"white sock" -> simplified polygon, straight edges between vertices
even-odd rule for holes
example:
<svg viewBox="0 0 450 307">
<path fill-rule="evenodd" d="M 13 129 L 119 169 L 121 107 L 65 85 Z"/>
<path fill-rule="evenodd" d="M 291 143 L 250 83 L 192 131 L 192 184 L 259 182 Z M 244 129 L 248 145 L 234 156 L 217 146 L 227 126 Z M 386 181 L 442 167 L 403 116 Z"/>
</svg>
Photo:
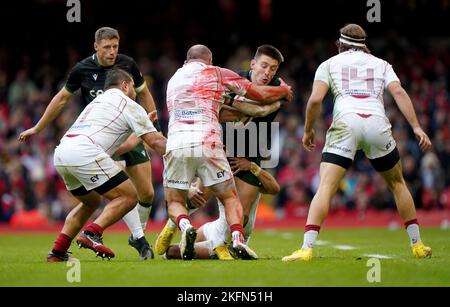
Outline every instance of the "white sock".
<svg viewBox="0 0 450 307">
<path fill-rule="evenodd" d="M 138 203 L 137 208 L 141 225 L 143 231 L 145 231 L 152 207 L 145 207 Z"/>
<path fill-rule="evenodd" d="M 187 229 L 187 228 L 192 227 L 192 226 L 189 220 L 185 218 L 181 218 L 181 220 L 179 222 L 179 226 L 182 233 Z"/>
<path fill-rule="evenodd" d="M 302 248 L 312 248 L 314 243 L 317 238 L 318 234 L 318 231 L 313 230 L 309 230 L 304 233 L 304 242 L 302 246 Z"/>
<path fill-rule="evenodd" d="M 420 234 L 419 229 L 419 225 L 417 224 L 411 224 L 407 226 L 406 230 L 409 236 L 411 245 L 418 242 L 421 242 Z"/>
<path fill-rule="evenodd" d="M 138 239 L 144 236 L 144 233 L 141 224 L 138 211 L 137 206 L 136 206 L 131 210 L 122 218 L 131 232 L 134 239 Z"/>
<path fill-rule="evenodd" d="M 235 247 L 237 243 L 241 243 L 244 244 L 244 239 L 242 233 L 239 231 L 236 230 L 231 234 L 232 238 L 233 246 Z"/>
</svg>

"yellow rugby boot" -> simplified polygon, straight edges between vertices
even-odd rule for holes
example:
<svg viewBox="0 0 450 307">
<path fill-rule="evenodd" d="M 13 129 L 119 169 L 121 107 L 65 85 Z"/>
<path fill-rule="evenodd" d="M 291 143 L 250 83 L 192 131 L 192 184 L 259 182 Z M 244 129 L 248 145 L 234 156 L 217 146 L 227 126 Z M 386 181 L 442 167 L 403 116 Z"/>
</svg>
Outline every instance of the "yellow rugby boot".
<svg viewBox="0 0 450 307">
<path fill-rule="evenodd" d="M 161 232 L 158 236 L 155 243 L 155 252 L 159 255 L 163 255 L 166 251 L 170 245 L 174 235 L 176 232 L 177 228 L 172 226 L 173 225 L 169 219 Z"/>
<path fill-rule="evenodd" d="M 214 251 L 216 255 L 219 260 L 234 260 L 234 259 L 230 253 L 228 249 L 225 245 L 220 245 L 214 249 Z"/>
<path fill-rule="evenodd" d="M 312 248 L 302 248 L 298 250 L 293 252 L 291 255 L 283 257 L 282 260 L 283 261 L 287 262 L 290 261 L 310 261 L 313 257 L 313 252 Z"/>
<path fill-rule="evenodd" d="M 413 255 L 417 258 L 430 258 L 432 255 L 432 250 L 430 247 L 426 246 L 421 242 L 418 242 L 412 245 L 412 249 Z"/>
</svg>

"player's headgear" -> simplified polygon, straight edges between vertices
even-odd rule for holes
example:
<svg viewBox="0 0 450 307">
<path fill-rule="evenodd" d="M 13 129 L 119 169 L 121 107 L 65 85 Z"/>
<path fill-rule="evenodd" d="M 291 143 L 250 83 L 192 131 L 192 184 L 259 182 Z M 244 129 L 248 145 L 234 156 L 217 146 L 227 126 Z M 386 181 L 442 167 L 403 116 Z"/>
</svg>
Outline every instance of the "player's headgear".
<svg viewBox="0 0 450 307">
<path fill-rule="evenodd" d="M 365 38 L 353 38 L 349 36 L 347 36 L 341 33 L 339 40 L 342 43 L 353 46 L 361 47 L 365 46 Z"/>
<path fill-rule="evenodd" d="M 357 24 L 348 24 L 340 29 L 340 36 L 338 40 L 338 45 L 340 52 L 351 49 L 358 49 L 363 51 L 367 53 L 371 53 L 370 52 L 366 45 L 366 39 L 367 35 L 365 31 L 362 27 Z"/>
</svg>

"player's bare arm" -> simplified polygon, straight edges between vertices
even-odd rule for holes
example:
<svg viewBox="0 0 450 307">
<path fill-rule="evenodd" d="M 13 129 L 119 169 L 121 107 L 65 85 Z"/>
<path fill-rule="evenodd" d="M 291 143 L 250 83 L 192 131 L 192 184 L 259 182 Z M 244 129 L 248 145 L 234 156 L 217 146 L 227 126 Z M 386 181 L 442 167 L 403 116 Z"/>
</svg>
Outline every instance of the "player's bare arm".
<svg viewBox="0 0 450 307">
<path fill-rule="evenodd" d="M 141 106 L 148 112 L 150 113 L 151 112 L 156 111 L 156 105 L 154 99 L 147 86 L 145 82 L 141 90 L 137 89 L 137 97 Z"/>
<path fill-rule="evenodd" d="M 278 110 L 281 106 L 281 102 L 278 101 L 270 104 L 264 105 L 259 105 L 252 101 L 234 100 L 231 106 L 223 105 L 220 114 L 220 122 L 223 122 L 239 120 L 243 117 L 249 116 L 256 117 L 263 117 Z"/>
<path fill-rule="evenodd" d="M 48 126 L 48 124 L 54 120 L 61 112 L 64 107 L 70 98 L 73 94 L 63 87 L 53 98 L 47 107 L 44 113 L 36 125 L 29 129 L 21 133 L 18 138 L 19 141 L 25 141 L 29 137 L 34 135 L 38 133 Z"/>
<path fill-rule="evenodd" d="M 141 137 L 146 144 L 151 148 L 158 154 L 162 157 L 166 152 L 166 145 L 167 139 L 158 132 L 152 132 L 142 135 Z"/>
<path fill-rule="evenodd" d="M 142 139 L 138 137 L 133 133 L 132 133 L 127 140 L 123 143 L 121 145 L 113 155 L 113 157 L 117 157 L 122 155 L 128 152 L 142 142 Z"/>
<path fill-rule="evenodd" d="M 304 131 L 304 135 L 302 140 L 304 148 L 308 151 L 310 151 L 315 148 L 314 139 L 314 124 L 321 112 L 321 108 L 323 100 L 329 89 L 329 86 L 323 81 L 318 80 L 313 82 L 313 87 L 312 92 L 307 104 L 306 111 L 306 115 Z"/>
<path fill-rule="evenodd" d="M 261 189 L 260 187 L 260 192 L 263 194 L 269 194 L 274 195 L 279 193 L 281 189 L 278 183 L 274 177 L 267 171 L 263 169 L 261 169 L 261 171 L 257 177 L 260 181 L 262 185 Z M 259 167 L 255 162 L 255 167 Z"/>
<path fill-rule="evenodd" d="M 152 123 L 153 123 L 159 132 L 161 129 L 158 122 L 156 106 L 154 99 L 147 86 L 145 82 L 144 83 L 142 87 L 137 89 L 137 97 L 139 102 L 146 111 L 150 113 L 154 113 L 154 117 L 153 119 L 151 118 Z"/>
<path fill-rule="evenodd" d="M 411 99 L 398 81 L 394 81 L 388 84 L 388 89 L 393 97 L 400 110 L 405 117 L 412 128 L 417 139 L 418 139 L 419 145 L 422 151 L 425 151 L 431 148 L 431 142 L 428 136 L 423 130 L 420 125 L 413 107 Z"/>
<path fill-rule="evenodd" d="M 204 194 L 206 189 L 203 185 L 201 179 L 197 177 L 191 184 L 189 188 L 188 194 L 188 198 L 191 205 L 196 208 L 201 208 L 205 206 L 209 198 L 205 198 L 205 196 L 210 196 L 210 193 L 206 193 L 207 195 Z"/>
<path fill-rule="evenodd" d="M 290 85 L 284 84 L 277 86 L 260 86 L 253 84 L 250 87 L 247 91 L 245 97 L 252 100 L 256 101 L 260 101 L 264 104 L 272 103 L 284 99 L 290 102 L 293 98 L 293 91 Z"/>
<path fill-rule="evenodd" d="M 270 173 L 263 169 L 255 163 L 248 160 L 244 158 L 237 158 L 233 157 L 229 159 L 231 168 L 234 175 L 241 171 L 251 171 L 260 181 L 262 185 L 260 192 L 264 194 L 276 194 L 280 192 L 280 187 L 276 180 Z"/>
</svg>

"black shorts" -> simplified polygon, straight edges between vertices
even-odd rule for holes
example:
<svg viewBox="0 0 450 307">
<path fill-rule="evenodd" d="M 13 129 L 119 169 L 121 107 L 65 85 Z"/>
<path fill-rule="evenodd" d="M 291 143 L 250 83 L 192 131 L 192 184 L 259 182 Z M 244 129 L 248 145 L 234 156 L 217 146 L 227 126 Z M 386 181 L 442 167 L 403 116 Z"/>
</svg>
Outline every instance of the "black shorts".
<svg viewBox="0 0 450 307">
<path fill-rule="evenodd" d="M 387 171 L 393 168 L 397 163 L 400 159 L 399 152 L 396 146 L 390 153 L 382 157 L 374 159 L 369 159 L 374 168 L 378 172 L 382 172 Z M 338 165 L 346 169 L 350 167 L 353 161 L 351 159 L 332 153 L 324 152 L 322 156 L 321 162 L 326 162 Z"/>
</svg>

